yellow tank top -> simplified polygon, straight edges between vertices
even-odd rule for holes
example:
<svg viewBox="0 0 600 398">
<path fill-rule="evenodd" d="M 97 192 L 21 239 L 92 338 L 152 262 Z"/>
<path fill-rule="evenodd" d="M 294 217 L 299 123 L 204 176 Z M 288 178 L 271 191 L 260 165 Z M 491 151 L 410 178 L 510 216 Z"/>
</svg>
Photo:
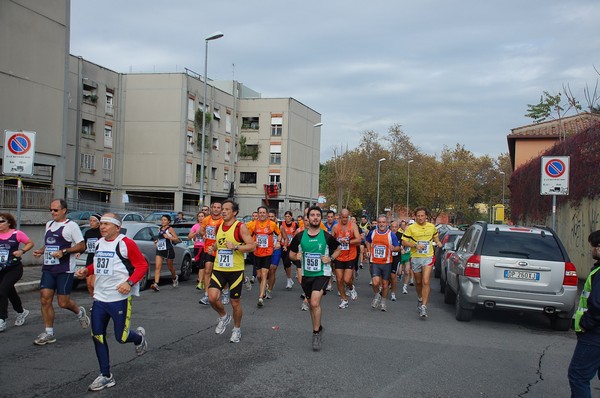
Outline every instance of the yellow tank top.
<svg viewBox="0 0 600 398">
<path fill-rule="evenodd" d="M 216 236 L 217 248 L 214 265 L 214 270 L 225 272 L 244 271 L 244 256 L 240 251 L 232 249 L 227 249 L 226 244 L 227 241 L 232 242 L 238 245 L 245 243 L 235 240 L 235 231 L 239 222 L 237 219 L 231 227 L 226 231 L 223 230 L 223 223 L 218 228 Z"/>
</svg>

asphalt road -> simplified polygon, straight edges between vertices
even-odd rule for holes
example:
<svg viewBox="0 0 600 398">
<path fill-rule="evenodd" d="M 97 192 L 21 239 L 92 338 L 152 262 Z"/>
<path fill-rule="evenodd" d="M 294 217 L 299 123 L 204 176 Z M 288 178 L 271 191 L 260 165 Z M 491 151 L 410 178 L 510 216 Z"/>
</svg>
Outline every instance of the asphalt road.
<svg viewBox="0 0 600 398">
<path fill-rule="evenodd" d="M 428 320 L 418 318 L 414 288 L 406 295 L 399 294 L 399 301 L 388 303 L 388 313 L 370 309 L 371 294 L 365 272 L 360 275 L 357 288 L 360 297 L 345 310 L 337 309 L 339 299 L 334 292 L 326 295 L 322 301 L 324 333 L 322 352 L 311 351 L 311 327 L 309 313 L 300 311 L 299 284 L 290 291 L 284 290 L 284 275 L 281 269 L 272 300 L 267 300 L 264 308 L 256 308 L 257 290 L 243 291 L 242 341 L 238 344 L 229 343 L 231 324 L 223 336 L 214 334 L 217 316 L 213 309 L 197 304 L 200 295 L 193 281 L 183 282 L 175 289 L 163 280 L 161 292 L 144 291 L 133 303 L 132 326 L 145 326 L 150 349 L 143 357 L 135 357 L 133 344 L 119 345 L 109 328 L 109 345 L 116 386 L 97 393 L 86 393 L 87 387 L 99 373 L 89 330 L 83 330 L 72 313 L 58 308 L 55 326 L 57 342 L 43 347 L 33 346 L 33 340 L 43 329 L 37 292 L 22 293 L 25 307 L 33 311 L 23 327 L 13 327 L 14 313 L 9 309 L 9 328 L 0 335 L 0 396 L 39 397 L 76 397 L 86 395 L 139 397 L 184 396 L 207 397 L 417 397 L 567 397 L 569 392 L 566 370 L 576 342 L 573 332 L 554 332 L 543 315 L 483 310 L 478 310 L 470 323 L 457 322 L 453 316 L 453 307 L 444 304 L 438 289 L 438 280 L 434 280 Z M 82 288 L 72 294 L 80 304 L 90 307 L 91 300 Z M 594 380 L 592 393 L 600 397 L 600 381 Z"/>
</svg>

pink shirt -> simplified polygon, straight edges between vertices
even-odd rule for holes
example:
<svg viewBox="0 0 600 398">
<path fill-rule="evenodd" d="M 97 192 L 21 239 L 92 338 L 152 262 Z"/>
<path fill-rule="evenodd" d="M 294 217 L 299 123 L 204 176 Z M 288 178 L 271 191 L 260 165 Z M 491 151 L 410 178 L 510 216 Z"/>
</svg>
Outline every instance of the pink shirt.
<svg viewBox="0 0 600 398">
<path fill-rule="evenodd" d="M 200 235 L 196 235 L 193 239 L 194 239 L 194 248 L 203 248 L 204 246 L 204 240 Z M 191 229 L 190 232 L 195 234 L 199 231 L 200 227 L 200 223 L 196 223 Z"/>
<path fill-rule="evenodd" d="M 18 242 L 22 243 L 26 243 L 30 240 L 28 236 L 23 232 L 19 230 L 17 230 L 17 232 L 16 237 Z M 15 231 L 16 230 L 12 229 L 5 233 L 0 233 L 0 240 L 4 240 L 10 238 Z"/>
</svg>

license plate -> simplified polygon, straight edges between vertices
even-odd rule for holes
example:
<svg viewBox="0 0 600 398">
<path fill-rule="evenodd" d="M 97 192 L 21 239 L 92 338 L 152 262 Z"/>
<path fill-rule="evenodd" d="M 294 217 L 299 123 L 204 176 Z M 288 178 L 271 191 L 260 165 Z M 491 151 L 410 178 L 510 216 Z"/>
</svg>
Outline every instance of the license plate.
<svg viewBox="0 0 600 398">
<path fill-rule="evenodd" d="M 504 278 L 507 279 L 531 280 L 539 281 L 540 277 L 540 273 L 538 272 L 517 271 L 511 270 L 505 270 L 504 273 Z"/>
</svg>

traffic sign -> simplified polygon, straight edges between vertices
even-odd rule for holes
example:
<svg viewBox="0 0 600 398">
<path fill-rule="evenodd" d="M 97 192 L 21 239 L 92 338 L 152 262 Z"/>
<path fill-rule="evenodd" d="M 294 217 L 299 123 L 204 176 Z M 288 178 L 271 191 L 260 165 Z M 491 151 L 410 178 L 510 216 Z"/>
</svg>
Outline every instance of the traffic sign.
<svg viewBox="0 0 600 398">
<path fill-rule="evenodd" d="M 33 175 L 33 170 L 35 150 L 35 132 L 25 131 L 11 131 L 5 130 L 4 152 L 3 161 L 3 173 L 6 175 Z"/>
<path fill-rule="evenodd" d="M 541 164 L 541 176 L 540 195 L 568 195 L 569 187 L 569 166 L 570 156 L 543 156 Z"/>
</svg>

